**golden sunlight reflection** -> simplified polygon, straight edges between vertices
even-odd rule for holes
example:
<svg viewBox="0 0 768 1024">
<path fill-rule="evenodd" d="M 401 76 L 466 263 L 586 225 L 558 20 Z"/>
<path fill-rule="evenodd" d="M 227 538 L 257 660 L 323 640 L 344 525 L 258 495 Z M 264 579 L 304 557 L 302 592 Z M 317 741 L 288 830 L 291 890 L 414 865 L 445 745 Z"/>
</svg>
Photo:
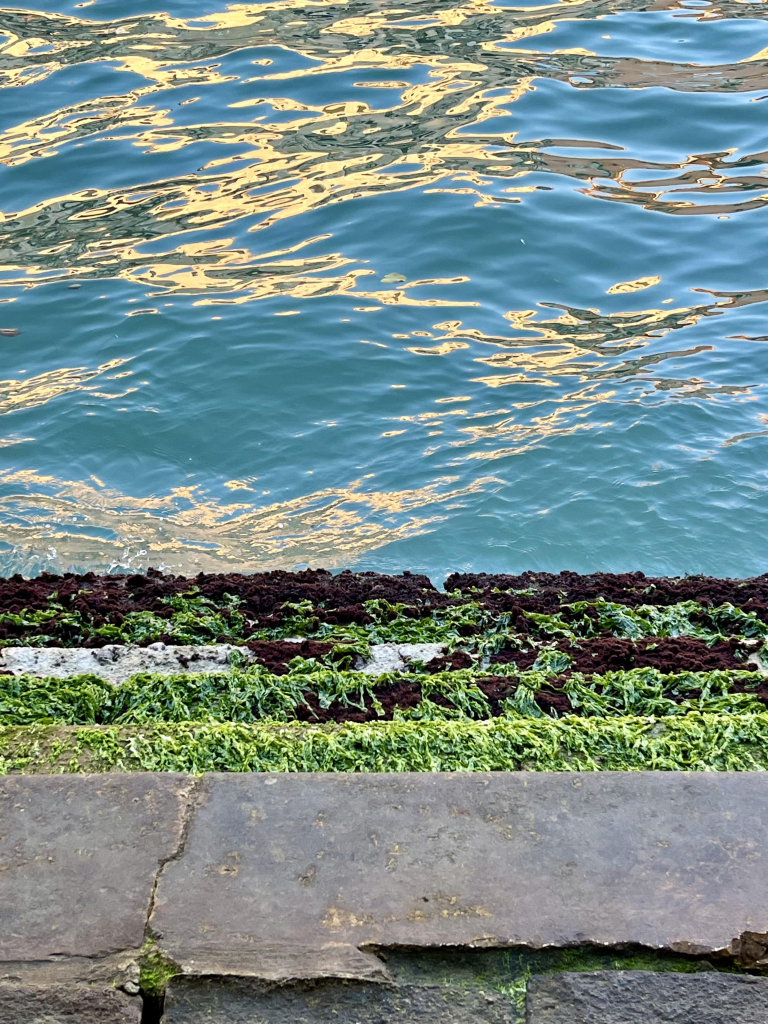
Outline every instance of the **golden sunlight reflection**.
<svg viewBox="0 0 768 1024">
<path fill-rule="evenodd" d="M 659 349 L 658 342 L 672 332 L 695 324 L 705 317 L 720 315 L 735 306 L 767 300 L 765 291 L 716 296 L 721 302 L 669 309 L 654 308 L 606 313 L 544 303 L 540 306 L 560 311 L 559 316 L 538 318 L 538 310 L 509 311 L 504 317 L 518 330 L 528 334 L 490 335 L 454 320 L 436 324 L 431 346 L 405 346 L 408 352 L 419 355 L 444 355 L 479 344 L 498 350 L 486 355 L 475 354 L 474 361 L 494 371 L 470 379 L 502 393 L 509 389 L 508 406 L 474 412 L 461 406 L 396 416 L 395 421 L 422 427 L 425 437 L 442 436 L 444 440 L 429 443 L 422 453 L 428 457 L 441 450 L 474 448 L 478 450 L 450 457 L 449 465 L 468 460 L 491 460 L 520 454 L 544 442 L 583 431 L 610 427 L 612 421 L 603 419 L 612 405 L 686 398 L 713 401 L 727 397 L 733 400 L 750 400 L 758 384 L 717 384 L 695 375 L 680 377 L 663 370 L 668 361 L 678 368 L 681 360 L 712 351 L 710 344 Z M 494 440 L 504 440 L 503 447 L 491 447 Z M 437 399 L 444 403 L 459 399 Z"/>
<path fill-rule="evenodd" d="M 644 418 L 675 454 L 682 423 L 710 448 L 738 460 L 766 430 L 760 407 L 761 310 L 768 297 L 755 226 L 768 210 L 768 150 L 758 122 L 768 97 L 767 4 L 758 0 L 562 0 L 521 6 L 490 0 L 268 0 L 149 11 L 83 1 L 67 13 L 0 7 L 0 178 L 0 294 L 5 371 L 0 386 L 5 470 L 0 470 L 0 567 L 5 571 L 165 568 L 177 572 L 349 565 L 386 545 L 428 533 L 486 492 L 487 507 L 511 508 L 518 497 L 516 470 L 533 493 L 558 480 L 557 452 L 609 448 L 602 435 L 623 438 L 632 461 L 644 447 L 628 434 Z M 111 459 L 91 404 L 132 430 L 129 456 Z M 517 459 L 505 482 L 483 474 L 495 463 L 551 444 L 552 458 Z M 153 413 L 149 427 L 115 401 L 141 388 Z M 169 480 L 197 482 L 170 490 Z"/>
<path fill-rule="evenodd" d="M 547 177 L 577 181 L 586 196 L 676 215 L 726 216 L 763 207 L 768 201 L 765 153 L 709 153 L 670 162 L 639 160 L 611 142 L 562 138 L 525 140 L 515 130 L 495 128 L 541 80 L 561 81 L 579 89 L 664 87 L 682 92 L 735 92 L 768 88 L 768 60 L 762 52 L 734 64 L 713 66 L 600 56 L 574 46 L 549 52 L 514 48 L 513 43 L 536 36 L 544 42 L 562 22 L 603 16 L 626 8 L 589 0 L 521 8 L 496 6 L 479 0 L 463 4 L 411 2 L 399 10 L 383 9 L 373 0 L 339 6 L 331 0 L 271 0 L 258 4 L 233 4 L 190 21 L 159 12 L 106 21 L 33 11 L 0 10 L 0 85 L 30 84 L 63 69 L 107 59 L 115 68 L 115 92 L 74 102 L 6 128 L 0 135 L 0 161 L 10 167 L 48 158 L 96 139 L 117 140 L 150 155 L 177 153 L 187 147 L 203 147 L 207 155 L 197 171 L 121 187 L 99 188 L 96 181 L 23 210 L 0 212 L 0 285 L 40 285 L 58 277 L 123 278 L 168 293 L 228 296 L 220 301 L 242 302 L 284 294 L 299 298 L 340 294 L 354 290 L 363 271 L 340 253 L 276 260 L 265 267 L 259 254 L 224 241 L 184 242 L 185 232 L 223 230 L 246 218 L 251 232 L 340 203 L 409 189 L 471 198 L 480 207 L 522 202 Z M 273 71 L 271 58 L 252 61 L 249 82 L 263 94 L 228 103 L 228 114 L 214 122 L 181 116 L 172 92 L 193 84 L 211 90 L 244 77 L 222 71 L 227 54 L 277 44 L 311 64 L 288 72 Z M 392 81 L 358 81 L 358 87 L 387 87 L 382 105 L 367 100 L 312 104 L 280 94 L 281 83 L 351 70 L 401 75 Z M 685 17 L 708 20 L 732 16 L 732 0 L 709 4 L 705 12 L 679 8 L 675 0 L 661 0 L 654 9 L 685 10 Z M 408 304 L 412 282 L 392 293 L 362 293 L 380 302 Z M 142 85 L 120 92 L 121 71 L 141 78 Z M 402 81 L 405 71 L 429 68 L 426 81 Z M 740 4 L 739 15 L 747 17 L 756 4 Z M 520 181 L 535 172 L 537 184 Z"/>
<path fill-rule="evenodd" d="M 96 391 L 97 387 L 105 387 L 91 382 L 102 375 L 125 364 L 128 359 L 114 359 L 90 370 L 84 367 L 70 368 L 64 367 L 28 378 L 0 380 L 0 415 L 11 413 L 40 406 L 63 395 L 80 391 L 86 391 L 99 398 L 110 399 L 123 397 L 137 389 L 133 387 L 120 389 L 115 391 Z M 126 376 L 125 372 L 106 379 Z"/>
<path fill-rule="evenodd" d="M 70 481 L 26 471 L 0 471 L 0 507 L 6 520 L 2 539 L 8 547 L 0 556 L 4 571 L 69 571 L 85 566 L 100 571 L 157 567 L 189 575 L 202 571 L 251 571 L 309 564 L 339 568 L 386 544 L 425 533 L 446 516 L 446 505 L 455 506 L 495 481 L 493 477 L 480 477 L 467 486 L 456 486 L 457 477 L 445 476 L 417 489 L 384 492 L 365 490 L 360 479 L 343 488 L 319 490 L 290 500 L 264 505 L 222 502 L 192 487 L 179 487 L 162 496 L 141 498 L 120 493 L 93 482 Z"/>
</svg>

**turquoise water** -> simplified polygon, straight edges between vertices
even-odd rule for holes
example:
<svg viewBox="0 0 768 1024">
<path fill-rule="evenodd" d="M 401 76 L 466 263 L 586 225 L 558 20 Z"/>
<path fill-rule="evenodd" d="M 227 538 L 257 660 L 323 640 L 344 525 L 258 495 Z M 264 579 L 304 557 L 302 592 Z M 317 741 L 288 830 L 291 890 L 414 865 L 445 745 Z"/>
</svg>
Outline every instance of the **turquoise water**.
<svg viewBox="0 0 768 1024">
<path fill-rule="evenodd" d="M 578 0 L 544 5 L 468 1 L 282 0 L 224 5 L 220 0 L 87 0 L 0 8 L 0 571 L 144 568 L 150 564 L 181 572 L 312 566 L 425 571 L 439 581 L 447 570 L 598 569 L 751 574 L 768 570 L 768 315 L 768 3 L 739 0 Z"/>
</svg>

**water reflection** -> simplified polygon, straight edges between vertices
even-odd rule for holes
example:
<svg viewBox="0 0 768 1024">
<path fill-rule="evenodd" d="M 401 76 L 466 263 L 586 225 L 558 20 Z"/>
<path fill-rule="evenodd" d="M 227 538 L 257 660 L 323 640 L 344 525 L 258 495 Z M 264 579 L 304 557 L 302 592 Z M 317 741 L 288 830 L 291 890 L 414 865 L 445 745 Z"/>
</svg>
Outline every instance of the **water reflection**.
<svg viewBox="0 0 768 1024">
<path fill-rule="evenodd" d="M 470 474 L 473 463 L 504 460 L 591 433 L 608 434 L 627 411 L 756 403 L 763 380 L 746 358 L 722 374 L 724 327 L 767 300 L 768 290 L 746 272 L 744 290 L 717 289 L 734 281 L 712 247 L 717 273 L 691 278 L 678 298 L 662 299 L 662 231 L 702 229 L 698 249 L 706 253 L 714 220 L 758 218 L 768 203 L 768 143 L 752 126 L 768 86 L 768 3 L 731 0 L 574 0 L 516 8 L 478 0 L 409 0 L 396 8 L 375 0 L 269 0 L 235 4 L 189 19 L 169 11 L 104 19 L 31 10 L 0 8 L 0 87 L 11 100 L 1 112 L 0 163 L 10 185 L 0 213 L 0 290 L 21 300 L 65 281 L 143 296 L 120 317 L 151 313 L 177 341 L 184 330 L 163 317 L 172 300 L 187 300 L 202 317 L 290 298 L 282 316 L 336 302 L 335 324 L 374 311 L 387 325 L 365 342 L 386 354 L 408 385 L 423 383 L 428 394 L 385 408 L 360 430 L 370 463 L 417 465 L 420 485 L 346 483 L 354 471 L 326 487 L 269 505 L 231 500 L 248 489 L 238 478 L 147 493 L 42 471 L 31 434 L 66 401 L 123 399 L 144 386 L 124 364 L 137 353 L 88 360 L 62 353 L 0 381 L 0 415 L 9 417 L 8 467 L 0 479 L 5 568 L 145 566 L 161 563 L 178 570 L 351 563 L 377 548 L 436 529 L 461 509 L 463 500 L 505 480 Z M 449 246 L 460 253 L 479 223 L 488 236 L 488 252 L 450 273 L 404 274 L 371 256 L 342 226 L 372 208 L 392 197 L 400 220 L 375 226 L 394 235 L 431 202 L 461 221 Z M 594 223 L 607 212 L 648 257 L 599 285 L 600 308 L 590 298 L 558 299 L 581 269 L 572 250 L 561 267 L 561 239 L 589 235 L 590 258 L 602 257 Z M 521 222 L 550 230 L 547 259 L 534 287 L 493 274 L 512 244 L 526 245 Z M 724 425 L 718 444 L 730 448 L 768 434 L 759 421 Z M 215 409 L 199 397 L 218 376 L 212 361 L 193 397 L 215 419 L 231 401 L 225 393 Z M 730 333 L 725 340 L 752 344 L 766 335 Z M 12 465 L 22 440 L 34 454 Z M 15 417 L 25 415 L 24 437 L 12 433 Z M 320 337 L 320 312 L 304 334 Z M 755 266 L 752 251 L 731 260 Z M 242 479 L 255 469 L 244 454 Z M 156 372 L 174 387 L 174 371 Z"/>
<path fill-rule="evenodd" d="M 415 537 L 446 518 L 446 506 L 453 506 L 495 481 L 492 477 L 479 478 L 468 487 L 456 487 L 456 477 L 444 477 L 421 489 L 390 492 L 367 492 L 359 480 L 343 488 L 309 493 L 295 499 L 264 506 L 243 502 L 221 502 L 192 488 L 179 488 L 159 499 L 139 498 L 109 490 L 99 481 L 68 481 L 29 472 L 0 472 L 0 504 L 5 520 L 2 555 L 5 572 L 65 571 L 74 566 L 91 566 L 94 571 L 114 571 L 122 567 L 137 570 L 153 566 L 190 576 L 202 571 L 252 571 L 313 564 L 340 568 L 372 550 L 397 540 Z"/>
<path fill-rule="evenodd" d="M 768 59 L 762 52 L 747 61 L 710 67 L 567 52 L 530 52 L 505 49 L 508 42 L 546 33 L 561 20 L 605 18 L 629 11 L 677 10 L 677 17 L 709 22 L 721 18 L 765 18 L 765 4 L 713 4 L 691 10 L 675 3 L 586 1 L 508 10 L 479 2 L 464 6 L 410 3 L 394 12 L 378 3 L 280 2 L 238 5 L 190 22 L 163 13 L 103 22 L 37 12 L 1 11 L 0 28 L 7 40 L 0 51 L 0 80 L 6 87 L 38 81 L 63 69 L 103 61 L 148 83 L 125 93 L 82 100 L 6 128 L 0 137 L 0 160 L 9 167 L 51 157 L 88 141 L 129 143 L 145 154 L 172 154 L 190 146 L 225 147 L 224 154 L 205 161 L 200 170 L 120 188 L 89 187 L 4 215 L 0 237 L 4 285 L 65 276 L 126 277 L 170 291 L 246 290 L 254 299 L 276 294 L 332 294 L 353 288 L 360 269 L 317 283 L 314 278 L 352 262 L 336 253 L 263 266 L 259 255 L 225 240 L 178 245 L 150 255 L 139 248 L 199 229 L 221 229 L 249 217 L 254 230 L 337 203 L 453 181 L 485 182 L 496 187 L 477 194 L 480 204 L 520 202 L 499 186 L 532 174 L 576 179 L 591 197 L 675 215 L 733 214 L 763 207 L 768 197 L 767 152 L 692 154 L 677 162 L 648 161 L 621 154 L 621 146 L 597 139 L 521 139 L 509 114 L 515 103 L 544 80 L 565 82 L 576 89 L 663 89 L 720 94 L 768 89 Z M 366 69 L 400 73 L 417 67 L 429 69 L 426 82 L 374 82 L 400 94 L 396 104 L 374 108 L 366 101 L 311 104 L 281 94 L 281 88 L 316 77 Z M 264 95 L 229 103 L 230 117 L 198 122 L 174 113 L 173 90 L 193 84 L 208 88 L 234 81 L 263 84 Z M 225 57 L 240 50 L 277 45 L 315 63 L 311 66 L 279 73 L 224 75 L 214 65 L 179 68 L 170 65 Z"/>
<path fill-rule="evenodd" d="M 43 405 L 56 398 L 79 391 L 87 391 L 97 398 L 106 399 L 122 398 L 136 390 L 135 386 L 112 391 L 96 390 L 98 384 L 89 383 L 102 375 L 106 374 L 104 385 L 108 386 L 105 381 L 117 379 L 132 375 L 130 371 L 123 371 L 117 374 L 109 374 L 108 371 L 116 369 L 129 361 L 124 359 L 115 359 L 90 370 L 84 367 L 71 368 L 63 367 L 30 378 L 0 380 L 0 415 L 27 410 Z"/>
</svg>

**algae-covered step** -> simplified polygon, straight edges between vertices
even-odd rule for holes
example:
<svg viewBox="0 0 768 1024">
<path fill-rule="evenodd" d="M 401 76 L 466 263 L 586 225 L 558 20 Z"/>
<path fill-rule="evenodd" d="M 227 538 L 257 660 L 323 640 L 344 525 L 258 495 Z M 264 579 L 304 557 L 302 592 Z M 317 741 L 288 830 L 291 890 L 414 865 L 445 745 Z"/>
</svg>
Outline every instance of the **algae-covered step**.
<svg viewBox="0 0 768 1024">
<path fill-rule="evenodd" d="M 141 724 L 100 726 L 33 725 L 0 727 L 0 774 L 32 774 L 143 771 L 197 772 L 384 773 L 411 772 L 588 772 L 660 770 L 665 771 L 768 771 L 768 714 L 690 714 L 668 719 L 634 716 L 606 719 L 585 719 L 575 717 L 480 721 L 391 721 L 367 723 L 317 724 L 297 722 L 166 722 L 151 719 Z"/>
<path fill-rule="evenodd" d="M 205 771 L 458 771 L 662 769 L 669 770 L 751 770 L 768 768 L 765 732 L 768 703 L 768 580 L 648 579 L 640 574 L 453 576 L 440 591 L 425 576 L 311 571 L 246 575 L 58 577 L 0 580 L 0 769 L 9 772 L 152 770 Z"/>
</svg>

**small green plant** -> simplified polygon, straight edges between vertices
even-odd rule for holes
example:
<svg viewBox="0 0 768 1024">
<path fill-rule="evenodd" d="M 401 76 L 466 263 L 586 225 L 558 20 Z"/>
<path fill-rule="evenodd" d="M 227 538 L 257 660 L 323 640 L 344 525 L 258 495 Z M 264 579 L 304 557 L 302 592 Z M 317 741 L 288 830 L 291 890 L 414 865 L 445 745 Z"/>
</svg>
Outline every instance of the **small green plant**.
<svg viewBox="0 0 768 1024">
<path fill-rule="evenodd" d="M 163 995 L 169 980 L 180 973 L 180 968 L 171 958 L 160 949 L 155 942 L 150 940 L 145 943 L 141 951 L 139 959 L 140 973 L 139 985 L 142 993 L 146 996 L 158 997 Z"/>
</svg>

